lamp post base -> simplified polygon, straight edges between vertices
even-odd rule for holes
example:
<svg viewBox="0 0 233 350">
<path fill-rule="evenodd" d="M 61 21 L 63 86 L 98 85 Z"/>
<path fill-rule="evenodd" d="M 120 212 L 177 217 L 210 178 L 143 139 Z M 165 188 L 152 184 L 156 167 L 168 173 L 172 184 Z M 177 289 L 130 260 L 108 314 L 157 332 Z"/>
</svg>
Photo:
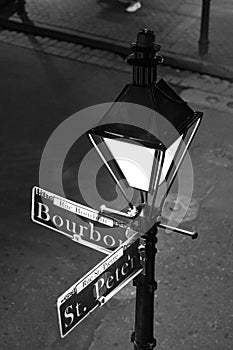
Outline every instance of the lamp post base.
<svg viewBox="0 0 233 350">
<path fill-rule="evenodd" d="M 135 337 L 135 332 L 133 332 L 131 336 L 131 342 L 133 342 L 134 346 L 134 350 L 153 350 L 156 346 L 156 339 L 153 339 L 153 341 L 145 344 L 140 344 L 136 342 Z"/>
</svg>

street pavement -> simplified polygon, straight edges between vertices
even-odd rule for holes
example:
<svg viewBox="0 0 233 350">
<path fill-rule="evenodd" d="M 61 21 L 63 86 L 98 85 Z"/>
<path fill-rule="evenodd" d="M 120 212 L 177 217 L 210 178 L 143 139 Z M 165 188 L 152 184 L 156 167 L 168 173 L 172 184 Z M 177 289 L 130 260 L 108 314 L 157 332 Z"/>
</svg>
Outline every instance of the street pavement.
<svg viewBox="0 0 233 350">
<path fill-rule="evenodd" d="M 198 0 L 158 0 L 154 1 L 146 0 L 142 1 L 143 5 L 141 10 L 133 14 L 124 13 L 125 6 L 116 0 L 55 0 L 18 0 L 13 2 L 10 6 L 2 8 L 0 12 L 0 26 L 21 30 L 44 36 L 51 36 L 61 40 L 66 40 L 124 54 L 128 54 L 130 42 L 134 42 L 139 29 L 146 28 L 154 30 L 157 34 L 157 40 L 162 46 L 161 52 L 164 56 L 167 64 L 180 68 L 192 70 L 233 80 L 233 72 L 232 63 L 233 59 L 232 22 L 233 5 L 231 0 L 218 1 L 214 0 L 210 1 L 209 46 L 209 54 L 201 58 L 198 53 L 198 43 L 200 35 L 200 28 L 202 1 Z"/>
<path fill-rule="evenodd" d="M 85 350 L 132 349 L 129 339 L 134 323 L 134 288 L 129 287 L 86 319 L 64 339 L 60 339 L 56 311 L 56 299 L 103 258 L 103 254 L 78 244 L 57 233 L 31 222 L 30 217 L 30 195 L 32 186 L 37 185 L 40 158 L 47 140 L 57 126 L 76 111 L 96 104 L 113 101 L 123 86 L 130 81 L 130 73 L 117 70 L 37 51 L 10 44 L 1 43 L 0 76 L 2 121 L 1 150 L 1 205 L 0 288 L 1 326 L 0 343 L 3 350 L 43 349 L 50 350 L 73 349 Z M 194 241 L 173 233 L 159 232 L 158 253 L 156 275 L 159 285 L 156 295 L 155 316 L 155 333 L 158 343 L 157 348 L 163 350 L 207 350 L 232 349 L 233 305 L 232 281 L 233 267 L 232 244 L 233 170 L 233 156 L 231 99 L 227 100 L 224 107 L 213 98 L 217 95 L 218 84 L 210 79 L 211 92 L 177 86 L 177 90 L 197 109 L 204 111 L 205 117 L 190 152 L 194 166 L 195 180 L 192 205 L 181 227 L 199 232 L 199 239 Z M 166 216 L 172 209 L 168 206 Z M 217 92 L 213 96 L 214 85 Z M 227 94 L 224 98 L 232 97 Z"/>
</svg>

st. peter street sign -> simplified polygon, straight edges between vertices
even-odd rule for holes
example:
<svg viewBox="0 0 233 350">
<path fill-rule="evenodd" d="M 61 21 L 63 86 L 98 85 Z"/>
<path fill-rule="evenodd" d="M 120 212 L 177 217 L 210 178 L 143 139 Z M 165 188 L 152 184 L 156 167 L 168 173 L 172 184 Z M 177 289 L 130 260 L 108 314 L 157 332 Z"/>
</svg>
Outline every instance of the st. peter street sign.
<svg viewBox="0 0 233 350">
<path fill-rule="evenodd" d="M 86 317 L 93 311 L 104 304 L 118 292 L 122 288 L 142 271 L 142 267 L 140 263 L 139 247 L 140 241 L 137 234 L 135 234 L 103 260 L 58 298 L 57 305 L 60 333 L 62 338 L 63 338 Z"/>
<path fill-rule="evenodd" d="M 125 228 L 118 226 L 116 221 L 108 217 L 101 214 L 97 211 L 93 209 L 57 195 L 53 193 L 35 186 L 32 190 L 32 197 L 31 218 L 34 222 L 61 233 L 72 240 L 81 244 L 102 252 L 109 255 L 113 250 L 127 240 L 127 233 Z"/>
</svg>

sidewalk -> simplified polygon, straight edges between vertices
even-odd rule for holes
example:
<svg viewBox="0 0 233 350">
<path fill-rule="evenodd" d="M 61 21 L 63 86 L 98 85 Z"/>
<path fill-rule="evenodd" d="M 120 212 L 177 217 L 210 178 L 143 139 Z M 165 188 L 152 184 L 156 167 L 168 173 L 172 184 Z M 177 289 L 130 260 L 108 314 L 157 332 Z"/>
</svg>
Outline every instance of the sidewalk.
<svg viewBox="0 0 233 350">
<path fill-rule="evenodd" d="M 233 4 L 231 0 L 225 0 L 220 3 L 216 0 L 212 0 L 210 16 L 209 51 L 208 55 L 201 59 L 198 54 L 198 43 L 200 32 L 201 0 L 175 0 L 171 1 L 165 0 L 144 0 L 142 9 L 132 15 L 124 12 L 124 5 L 115 0 L 26 0 L 26 5 L 21 7 L 21 13 L 17 8 L 16 4 L 0 9 L 0 26 L 74 42 L 105 49 L 125 55 L 129 53 L 130 42 L 135 41 L 138 30 L 142 28 L 149 28 L 157 32 L 157 40 L 162 46 L 161 53 L 165 58 L 167 64 L 175 67 L 197 71 L 227 79 L 233 80 L 233 55 L 232 26 Z"/>
</svg>

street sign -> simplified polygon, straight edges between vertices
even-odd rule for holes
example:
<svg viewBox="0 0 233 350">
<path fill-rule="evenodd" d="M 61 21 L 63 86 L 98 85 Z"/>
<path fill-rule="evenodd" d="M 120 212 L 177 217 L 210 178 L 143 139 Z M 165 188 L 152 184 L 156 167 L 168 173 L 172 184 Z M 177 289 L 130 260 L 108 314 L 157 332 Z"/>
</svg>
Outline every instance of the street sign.
<svg viewBox="0 0 233 350">
<path fill-rule="evenodd" d="M 142 267 L 140 263 L 140 257 L 138 249 L 139 245 L 139 239 L 137 233 L 114 251 L 77 282 L 58 298 L 57 303 L 58 318 L 61 337 L 63 338 L 93 311 L 104 304 L 110 299 L 122 288 L 142 271 Z"/>
<path fill-rule="evenodd" d="M 31 218 L 34 222 L 63 234 L 67 237 L 78 243 L 82 244 L 106 254 L 109 254 L 127 239 L 126 229 L 121 227 L 114 227 L 116 224 L 115 220 L 101 214 L 96 210 L 67 199 L 48 191 L 35 186 L 32 190 L 32 197 Z M 105 230 L 109 227 L 109 231 Z"/>
</svg>

